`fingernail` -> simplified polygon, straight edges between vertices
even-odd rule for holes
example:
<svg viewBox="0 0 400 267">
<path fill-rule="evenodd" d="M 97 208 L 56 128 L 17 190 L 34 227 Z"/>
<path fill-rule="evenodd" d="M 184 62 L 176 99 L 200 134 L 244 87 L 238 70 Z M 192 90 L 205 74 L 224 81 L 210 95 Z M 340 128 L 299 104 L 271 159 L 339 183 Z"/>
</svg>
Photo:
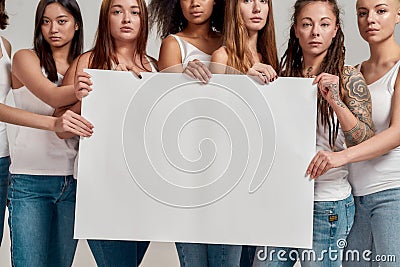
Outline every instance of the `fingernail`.
<svg viewBox="0 0 400 267">
<path fill-rule="evenodd" d="M 142 77 L 139 73 L 138 78 L 141 79 L 142 79 Z"/>
</svg>

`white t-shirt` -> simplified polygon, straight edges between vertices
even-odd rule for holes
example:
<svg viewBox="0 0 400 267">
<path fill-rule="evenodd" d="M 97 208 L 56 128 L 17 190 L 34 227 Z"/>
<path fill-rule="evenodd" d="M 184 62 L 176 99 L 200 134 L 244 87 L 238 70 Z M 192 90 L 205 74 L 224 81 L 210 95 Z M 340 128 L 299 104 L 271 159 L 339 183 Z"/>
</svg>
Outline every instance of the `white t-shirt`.
<svg viewBox="0 0 400 267">
<path fill-rule="evenodd" d="M 351 188 L 350 184 L 348 180 L 348 165 L 337 168 L 330 169 L 326 174 L 322 175 L 315 180 L 314 189 L 314 201 L 336 201 L 346 199 L 351 193 Z M 322 150 L 331 151 L 329 140 L 329 127 L 325 127 L 321 124 L 317 128 L 317 132 L 316 147 L 317 151 Z M 335 151 L 340 151 L 346 148 L 345 145 L 345 140 L 343 132 L 339 124 L 339 129 L 334 148 Z M 336 115 L 335 118 L 336 121 Z"/>
<path fill-rule="evenodd" d="M 0 43 L 2 54 L 3 55 L 0 59 L 0 103 L 4 104 L 7 96 L 11 87 L 11 60 L 6 50 L 2 39 L 0 35 Z M 0 158 L 5 157 L 9 155 L 9 148 L 6 129 L 6 124 L 0 121 Z"/>
<path fill-rule="evenodd" d="M 369 160 L 350 164 L 349 170 L 350 170 L 349 180 L 353 188 L 353 194 L 356 196 L 362 196 L 386 190 L 400 187 L 400 147 L 395 148 L 382 156 Z M 397 76 L 399 72 L 400 64 L 399 60 L 386 74 L 376 81 L 368 86 L 372 100 L 372 117 L 377 134 L 383 131 L 389 127 L 391 118 L 391 110 L 392 98 L 394 91 L 394 87 Z M 361 63 L 358 68 L 361 69 Z"/>
</svg>

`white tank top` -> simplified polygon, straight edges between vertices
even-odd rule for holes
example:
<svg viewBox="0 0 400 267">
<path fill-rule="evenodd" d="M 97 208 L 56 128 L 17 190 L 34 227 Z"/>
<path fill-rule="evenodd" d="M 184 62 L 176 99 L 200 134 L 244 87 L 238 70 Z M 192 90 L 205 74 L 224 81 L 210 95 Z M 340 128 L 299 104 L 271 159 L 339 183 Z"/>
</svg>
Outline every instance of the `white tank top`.
<svg viewBox="0 0 400 267">
<path fill-rule="evenodd" d="M 53 132 L 25 127 L 17 126 L 15 140 L 11 155 L 11 160 L 10 173 L 17 174 L 44 175 L 58 175 L 56 176 L 72 175 L 74 171 L 74 161 L 77 155 L 78 143 L 78 138 L 62 140 Z M 12 89 L 16 107 L 35 113 L 39 114 L 52 116 L 54 112 L 53 108 L 38 98 L 24 86 L 20 88 Z M 61 83 L 63 76 L 59 74 L 57 85 L 58 87 Z"/>
<path fill-rule="evenodd" d="M 4 104 L 7 96 L 11 87 L 11 61 L 8 55 L 2 39 L 0 35 L 0 43 L 2 54 L 3 55 L 0 59 L 0 103 Z M 6 128 L 6 124 L 0 121 L 0 158 L 5 157 L 9 155 L 9 148 L 8 144 Z"/>
<path fill-rule="evenodd" d="M 348 180 L 348 169 L 347 165 L 337 168 L 333 168 L 323 175 L 319 177 L 315 180 L 314 189 L 314 201 L 335 201 L 342 200 L 348 197 L 351 193 L 351 188 L 350 184 Z M 322 150 L 329 151 L 331 150 L 329 142 L 329 127 L 325 127 L 321 124 L 317 127 L 316 142 L 316 147 L 317 151 Z M 345 149 L 345 140 L 343 132 L 339 124 L 339 129 L 337 138 L 334 147 L 334 151 L 340 151 Z M 336 115 L 335 118 L 336 121 Z"/>
<path fill-rule="evenodd" d="M 183 67 L 184 68 L 186 68 L 187 64 L 195 59 L 199 60 L 207 66 L 209 66 L 209 63 L 211 59 L 211 55 L 207 54 L 204 52 L 200 50 L 195 46 L 184 40 L 178 36 L 173 34 L 169 35 L 173 37 L 174 37 L 178 43 L 180 48 Z"/>
<path fill-rule="evenodd" d="M 356 196 L 362 196 L 381 191 L 400 187 L 400 146 L 379 157 L 369 160 L 350 164 L 350 174 L 349 179 L 353 189 L 353 194 Z M 384 76 L 368 86 L 372 100 L 372 117 L 377 134 L 388 128 L 390 124 L 392 98 L 394 91 L 394 87 L 397 76 L 399 72 L 400 64 L 399 60 Z M 358 68 L 361 69 L 361 63 Z"/>
</svg>

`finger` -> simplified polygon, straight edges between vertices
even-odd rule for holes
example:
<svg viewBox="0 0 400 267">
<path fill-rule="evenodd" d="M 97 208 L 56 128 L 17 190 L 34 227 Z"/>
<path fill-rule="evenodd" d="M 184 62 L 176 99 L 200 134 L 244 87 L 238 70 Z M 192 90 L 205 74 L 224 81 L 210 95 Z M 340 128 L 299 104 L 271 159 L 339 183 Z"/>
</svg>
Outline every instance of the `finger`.
<svg viewBox="0 0 400 267">
<path fill-rule="evenodd" d="M 273 68 L 266 68 L 264 72 L 265 73 L 268 80 L 270 82 L 274 81 L 275 77 L 276 77 L 276 73 L 274 69 L 273 71 Z"/>
<path fill-rule="evenodd" d="M 81 127 L 86 129 L 90 131 L 94 128 L 93 124 L 91 123 L 83 117 L 82 116 L 71 111 L 72 115 L 71 117 L 75 119 L 78 123 L 77 124 Z"/>
<path fill-rule="evenodd" d="M 317 177 L 318 169 L 323 162 L 323 158 L 322 157 L 318 157 L 318 158 L 313 167 L 311 171 L 310 177 L 313 179 L 315 179 Z"/>
<path fill-rule="evenodd" d="M 208 82 L 210 78 L 210 77 L 207 73 L 202 67 L 203 66 L 198 66 L 196 69 L 198 74 L 199 73 L 201 76 L 203 81 Z"/>
<path fill-rule="evenodd" d="M 323 72 L 322 74 L 320 74 L 314 78 L 312 85 L 313 84 L 314 85 L 319 83 L 323 76 Z"/>
<path fill-rule="evenodd" d="M 76 86 L 75 90 L 78 91 L 84 89 L 88 91 L 88 92 L 92 91 L 92 88 L 90 87 L 91 86 L 85 83 L 78 83 Z"/>
<path fill-rule="evenodd" d="M 128 68 L 123 64 L 118 64 L 116 68 L 115 69 L 115 70 L 120 71 L 128 71 Z"/>
<path fill-rule="evenodd" d="M 312 171 L 312 169 L 313 169 L 316 162 L 319 156 L 318 153 L 313 157 L 313 158 L 309 164 L 307 168 L 306 175 L 311 175 Z"/>
<path fill-rule="evenodd" d="M 189 67 L 185 68 L 183 73 L 184 73 L 189 76 L 193 79 L 197 79 L 197 78 L 189 68 L 187 68 Z"/>
<path fill-rule="evenodd" d="M 90 85 L 92 85 L 93 84 L 90 78 L 85 76 L 78 76 L 76 80 L 76 82 L 80 83 L 84 83 Z"/>
<path fill-rule="evenodd" d="M 82 89 L 78 91 L 75 93 L 77 99 L 80 100 L 81 100 L 89 94 L 88 90 L 84 89 Z"/>
<path fill-rule="evenodd" d="M 79 121 L 72 118 L 70 119 L 72 120 L 67 120 L 64 125 L 66 131 L 68 131 L 78 135 L 87 137 L 92 135 L 93 131 L 85 126 L 84 124 Z"/>
<path fill-rule="evenodd" d="M 193 74 L 195 75 L 197 79 L 198 79 L 203 83 L 207 83 L 208 79 L 208 77 L 204 77 L 199 71 L 198 69 L 192 69 Z"/>
<path fill-rule="evenodd" d="M 89 132 L 88 132 L 81 128 L 77 127 L 70 122 L 68 122 L 68 123 L 64 125 L 64 130 L 67 132 L 69 132 L 79 136 L 85 137 L 89 137 L 93 134 Z"/>
<path fill-rule="evenodd" d="M 78 71 L 76 74 L 76 76 L 80 76 L 89 78 L 90 80 L 91 76 L 91 75 L 83 71 Z"/>
<path fill-rule="evenodd" d="M 208 67 L 206 65 L 199 61 L 197 61 L 195 62 L 198 67 L 206 74 L 208 78 L 211 78 L 212 76 L 212 74 Z"/>
<path fill-rule="evenodd" d="M 142 79 L 142 77 L 140 73 L 141 72 L 138 72 L 134 70 L 131 69 L 130 72 L 133 73 L 134 76 L 140 79 Z"/>
<path fill-rule="evenodd" d="M 324 173 L 324 169 L 325 171 L 327 164 L 328 166 L 328 161 L 325 160 L 321 161 L 321 162 L 316 170 L 316 171 L 313 176 L 314 179 L 318 178 L 320 176 Z"/>
</svg>

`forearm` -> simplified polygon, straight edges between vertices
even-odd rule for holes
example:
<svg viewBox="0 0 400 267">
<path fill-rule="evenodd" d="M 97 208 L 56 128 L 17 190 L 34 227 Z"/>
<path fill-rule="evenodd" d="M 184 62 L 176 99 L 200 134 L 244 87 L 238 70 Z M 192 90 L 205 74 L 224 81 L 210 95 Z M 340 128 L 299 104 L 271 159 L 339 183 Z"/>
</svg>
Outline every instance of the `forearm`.
<svg viewBox="0 0 400 267">
<path fill-rule="evenodd" d="M 75 104 L 78 100 L 76 97 L 73 85 L 65 85 L 67 86 L 62 86 L 55 88 L 54 87 L 55 92 L 51 94 L 48 94 L 48 96 L 45 100 L 46 103 L 54 108 L 58 108 L 61 107 Z"/>
<path fill-rule="evenodd" d="M 349 148 L 341 152 L 347 158 L 346 162 L 350 163 L 368 160 L 381 156 L 387 153 L 396 147 L 400 146 L 400 127 L 390 127 L 384 131 L 357 145 Z"/>
<path fill-rule="evenodd" d="M 360 115 L 357 118 L 344 103 L 341 105 L 335 104 L 331 104 L 332 107 L 338 119 L 342 129 L 344 133 L 346 145 L 349 147 L 356 145 L 370 138 L 374 135 L 374 129 L 370 127 L 372 123 L 371 119 L 367 119 Z"/>
<path fill-rule="evenodd" d="M 52 131 L 54 130 L 56 118 L 49 116 L 41 115 L 33 113 L 27 111 L 1 104 L 0 103 L 0 121 L 12 124 L 29 127 Z"/>
</svg>

